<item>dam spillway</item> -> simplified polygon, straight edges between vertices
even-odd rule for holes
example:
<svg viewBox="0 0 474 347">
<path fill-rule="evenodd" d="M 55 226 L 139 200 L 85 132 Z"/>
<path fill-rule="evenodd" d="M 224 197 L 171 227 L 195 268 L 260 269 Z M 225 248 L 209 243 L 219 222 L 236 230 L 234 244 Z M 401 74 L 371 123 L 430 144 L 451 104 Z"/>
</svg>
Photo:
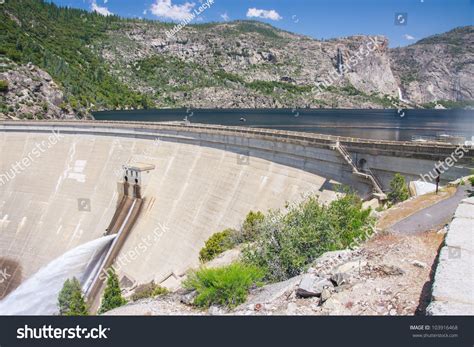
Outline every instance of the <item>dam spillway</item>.
<svg viewBox="0 0 474 347">
<path fill-rule="evenodd" d="M 65 281 L 74 277 L 78 279 L 81 283 L 86 285 L 94 275 L 94 270 L 97 271 L 96 266 L 100 261 L 115 236 L 111 235 L 94 240 L 70 250 L 42 268 L 36 273 L 23 283 L 12 293 L 0 302 L 0 313 L 3 315 L 54 315 L 58 314 L 58 306 L 57 308 L 58 295 Z"/>
<path fill-rule="evenodd" d="M 310 192 L 319 195 L 322 201 L 329 201 L 335 197 L 338 184 L 347 184 L 364 196 L 370 195 L 371 185 L 352 174 L 352 170 L 331 147 L 336 140 L 329 136 L 225 127 L 105 122 L 0 122 L 0 175 L 10 171 L 15 164 L 31 158 L 29 165 L 3 178 L 0 189 L 0 266 L 9 276 L 0 286 L 0 298 L 6 295 L 44 266 L 73 248 L 103 236 L 112 218 L 120 199 L 117 182 L 122 180 L 122 165 L 141 161 L 152 164 L 157 168 L 143 177 L 143 203 L 140 216 L 118 255 L 118 277 L 137 283 L 170 281 L 198 264 L 198 254 L 206 239 L 214 233 L 230 227 L 237 228 L 250 210 L 265 211 L 285 206 L 286 202 L 298 200 Z M 385 186 L 396 171 L 415 180 L 419 173 L 432 171 L 433 163 L 444 158 L 454 150 L 454 146 L 434 146 L 351 139 L 338 139 L 346 145 L 356 164 L 363 158 Z M 469 161 L 474 156 L 471 149 L 460 164 L 441 177 L 447 181 L 470 172 Z M 53 130 L 58 141 L 52 141 Z"/>
</svg>

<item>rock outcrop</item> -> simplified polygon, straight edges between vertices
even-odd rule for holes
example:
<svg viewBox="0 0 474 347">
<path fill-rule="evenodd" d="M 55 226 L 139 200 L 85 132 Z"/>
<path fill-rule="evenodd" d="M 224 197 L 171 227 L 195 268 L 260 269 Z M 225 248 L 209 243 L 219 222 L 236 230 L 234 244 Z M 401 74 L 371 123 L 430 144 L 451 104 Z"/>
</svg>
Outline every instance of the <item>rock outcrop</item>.
<svg viewBox="0 0 474 347">
<path fill-rule="evenodd" d="M 423 39 L 414 44 L 407 47 L 392 49 L 390 53 L 392 68 L 402 90 L 403 97 L 415 103 L 427 103 L 442 100 L 460 101 L 474 99 L 474 81 L 472 77 L 474 73 L 474 26 L 458 28 L 449 32 Z"/>
<path fill-rule="evenodd" d="M 32 119 L 73 118 L 74 116 L 71 109 L 64 102 L 64 95 L 62 89 L 53 80 L 49 74 L 33 64 L 19 65 L 7 60 L 1 60 L 2 67 L 8 67 L 5 71 L 0 73 L 0 79 L 7 82 L 7 90 L 0 92 L 0 96 L 7 109 L 7 112 L 0 112 L 0 119 L 25 118 Z"/>
</svg>

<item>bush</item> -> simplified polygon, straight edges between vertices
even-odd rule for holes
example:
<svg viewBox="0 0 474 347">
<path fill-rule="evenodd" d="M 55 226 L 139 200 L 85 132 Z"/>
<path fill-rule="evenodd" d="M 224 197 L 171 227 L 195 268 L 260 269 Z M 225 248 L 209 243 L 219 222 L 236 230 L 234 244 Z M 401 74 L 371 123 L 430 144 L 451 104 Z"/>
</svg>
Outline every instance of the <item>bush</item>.
<svg viewBox="0 0 474 347">
<path fill-rule="evenodd" d="M 241 233 L 242 241 L 250 241 L 254 240 L 257 234 L 257 231 L 260 225 L 264 220 L 265 218 L 264 214 L 259 211 L 256 212 L 250 211 L 247 215 L 242 227 Z"/>
<path fill-rule="evenodd" d="M 281 281 L 296 276 L 305 270 L 307 266 L 323 253 L 330 251 L 348 248 L 356 240 L 362 240 L 372 233 L 372 227 L 374 220 L 370 215 L 370 210 L 363 210 L 361 201 L 355 194 L 349 193 L 333 202 L 328 206 L 321 205 L 316 198 L 311 198 L 297 206 L 291 207 L 289 212 L 285 214 L 278 211 L 272 212 L 260 225 L 255 242 L 244 248 L 243 253 L 244 262 L 264 269 L 266 274 L 265 280 L 271 281 Z"/>
<path fill-rule="evenodd" d="M 474 176 L 470 177 L 469 176 L 469 181 L 472 187 L 473 185 L 474 187 Z"/>
<path fill-rule="evenodd" d="M 199 258 L 202 262 L 206 262 L 211 260 L 220 254 L 227 250 L 232 248 L 234 246 L 233 237 L 236 232 L 232 229 L 227 229 L 221 232 L 213 234 L 205 243 L 205 246 L 201 249 Z"/>
<path fill-rule="evenodd" d="M 67 314 L 69 316 L 86 316 L 88 315 L 88 311 L 86 303 L 81 291 L 76 291 L 72 293 L 70 306 L 69 311 Z"/>
<path fill-rule="evenodd" d="M 75 316 L 79 316 L 88 315 L 88 312 L 84 297 L 82 293 L 82 288 L 80 282 L 74 277 L 72 280 L 68 279 L 65 282 L 58 296 L 58 306 L 60 315 Z"/>
<path fill-rule="evenodd" d="M 197 295 L 193 303 L 200 307 L 208 307 L 214 304 L 225 306 L 232 308 L 246 301 L 249 289 L 253 286 L 261 284 L 261 280 L 264 276 L 264 271 L 256 266 L 239 263 L 233 263 L 231 265 L 219 268 L 208 269 L 204 268 L 191 273 L 184 283 L 184 287 L 188 289 L 197 291 Z"/>
<path fill-rule="evenodd" d="M 139 286 L 137 288 L 131 298 L 134 301 L 147 298 L 153 298 L 160 295 L 164 295 L 169 293 L 169 292 L 166 288 L 159 286 L 161 285 L 155 284 L 153 280 L 152 282 Z"/>
<path fill-rule="evenodd" d="M 98 313 L 101 314 L 118 307 L 124 305 L 127 301 L 122 297 L 118 279 L 118 277 L 113 268 L 108 269 L 108 277 L 106 287 L 103 296 L 100 309 L 99 309 Z"/>
<path fill-rule="evenodd" d="M 8 91 L 8 87 L 9 85 L 7 80 L 0 80 L 0 92 L 6 92 Z"/>
<path fill-rule="evenodd" d="M 409 193 L 406 182 L 404 176 L 398 173 L 394 175 L 394 176 L 390 183 L 390 191 L 388 195 L 388 199 L 392 205 L 406 200 L 409 198 Z"/>
</svg>

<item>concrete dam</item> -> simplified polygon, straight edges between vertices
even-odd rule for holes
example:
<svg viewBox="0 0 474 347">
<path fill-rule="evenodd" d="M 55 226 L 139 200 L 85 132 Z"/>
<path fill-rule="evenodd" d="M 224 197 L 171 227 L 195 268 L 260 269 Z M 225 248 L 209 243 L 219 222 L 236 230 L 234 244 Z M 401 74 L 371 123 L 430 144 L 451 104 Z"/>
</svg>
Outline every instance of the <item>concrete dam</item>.
<svg viewBox="0 0 474 347">
<path fill-rule="evenodd" d="M 105 235 L 118 234 L 114 241 L 120 243 L 119 251 L 106 256 L 107 265 L 115 264 L 123 288 L 152 281 L 171 287 L 188 269 L 199 266 L 198 253 L 209 236 L 226 228 L 238 228 L 250 210 L 265 211 L 284 207 L 287 202 L 299 201 L 309 194 L 317 194 L 324 203 L 335 199 L 340 184 L 350 186 L 365 198 L 376 197 L 383 199 L 390 180 L 395 173 L 401 173 L 409 180 L 418 180 L 421 174 L 431 172 L 436 162 L 443 161 L 458 149 L 455 145 L 366 140 L 304 133 L 235 127 L 126 122 L 63 121 L 0 121 L 0 269 L 3 275 L 0 282 L 0 299 L 7 295 L 49 263 L 75 248 Z M 446 182 L 469 174 L 474 156 L 474 149 L 466 149 L 455 165 L 441 175 L 441 181 Z M 125 174 L 130 178 L 130 183 L 124 181 Z M 92 290 L 99 292 L 100 286 Z"/>
</svg>

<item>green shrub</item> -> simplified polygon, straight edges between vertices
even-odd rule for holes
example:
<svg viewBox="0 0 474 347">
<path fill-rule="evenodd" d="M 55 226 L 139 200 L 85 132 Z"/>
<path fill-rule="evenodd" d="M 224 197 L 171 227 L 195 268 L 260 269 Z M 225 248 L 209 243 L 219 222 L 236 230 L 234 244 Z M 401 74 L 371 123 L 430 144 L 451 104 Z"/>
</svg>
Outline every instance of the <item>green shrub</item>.
<svg viewBox="0 0 474 347">
<path fill-rule="evenodd" d="M 66 314 L 69 316 L 86 316 L 88 315 L 88 311 L 86 303 L 83 295 L 81 291 L 76 291 L 72 293 L 70 306 L 69 308 L 69 312 Z"/>
<path fill-rule="evenodd" d="M 251 241 L 255 239 L 259 225 L 263 222 L 265 218 L 264 214 L 259 211 L 256 212 L 250 211 L 247 215 L 242 226 L 241 235 L 243 241 Z"/>
<path fill-rule="evenodd" d="M 316 198 L 311 198 L 297 206 L 291 207 L 288 213 L 284 214 L 279 211 L 271 212 L 259 226 L 255 242 L 244 247 L 243 254 L 243 260 L 246 264 L 250 264 L 264 269 L 267 281 L 281 281 L 299 274 L 320 255 L 328 251 L 348 248 L 356 240 L 362 240 L 372 233 L 372 228 L 374 220 L 370 215 L 370 210 L 363 210 L 361 201 L 355 194 L 349 193 L 333 202 L 328 206 L 321 205 Z"/>
<path fill-rule="evenodd" d="M 8 91 L 8 87 L 9 85 L 7 80 L 0 80 L 0 92 L 6 92 Z"/>
<path fill-rule="evenodd" d="M 249 289 L 253 286 L 261 284 L 261 280 L 264 276 L 263 270 L 253 265 L 247 265 L 240 263 L 233 263 L 231 265 L 219 268 L 208 269 L 204 268 L 191 273 L 184 283 L 184 287 L 188 289 L 197 291 L 197 295 L 193 303 L 200 307 L 208 307 L 214 304 L 219 305 L 226 306 L 230 308 L 234 307 L 246 301 Z"/>
<path fill-rule="evenodd" d="M 471 186 L 474 186 L 474 176 L 473 176 L 469 178 L 469 183 L 470 181 Z"/>
<path fill-rule="evenodd" d="M 235 231 L 232 229 L 227 229 L 221 232 L 213 234 L 205 243 L 205 246 L 201 249 L 200 254 L 200 261 L 205 262 L 212 260 L 220 254 L 227 250 L 232 248 L 234 245 L 233 239 L 233 235 L 235 235 Z"/>
<path fill-rule="evenodd" d="M 394 176 L 390 183 L 390 191 L 388 195 L 388 199 L 392 205 L 406 200 L 409 198 L 409 193 L 406 182 L 404 176 L 398 173 L 394 175 Z"/>
<path fill-rule="evenodd" d="M 118 307 L 123 306 L 127 302 L 122 296 L 120 288 L 119 283 L 118 277 L 113 268 L 108 269 L 108 277 L 106 287 L 103 296 L 100 309 L 99 309 L 98 313 L 101 314 Z"/>
<path fill-rule="evenodd" d="M 162 295 L 168 294 L 169 292 L 166 288 L 159 286 L 161 285 L 155 284 L 153 280 L 152 282 L 142 285 L 138 286 L 135 291 L 131 298 L 134 301 L 141 300 L 139 299 L 151 298 Z"/>
<path fill-rule="evenodd" d="M 58 296 L 58 306 L 60 315 L 73 316 L 81 316 L 88 315 L 88 311 L 82 291 L 81 283 L 74 277 L 72 280 L 68 279 L 65 282 Z"/>
</svg>

